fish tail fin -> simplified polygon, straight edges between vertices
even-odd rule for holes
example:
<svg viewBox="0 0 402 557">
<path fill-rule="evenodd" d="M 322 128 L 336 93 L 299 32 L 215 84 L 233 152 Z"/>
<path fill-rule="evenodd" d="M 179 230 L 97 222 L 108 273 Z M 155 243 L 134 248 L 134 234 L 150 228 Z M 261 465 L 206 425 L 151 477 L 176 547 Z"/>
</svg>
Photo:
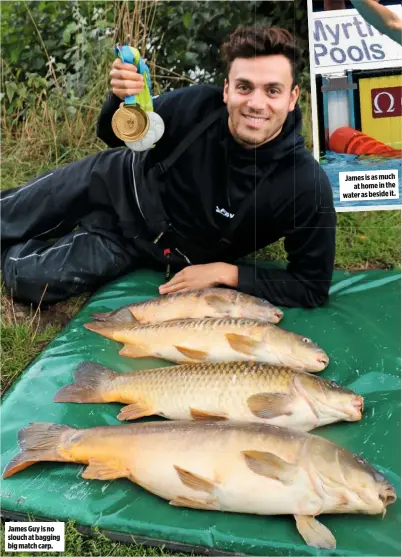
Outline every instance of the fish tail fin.
<svg viewBox="0 0 402 557">
<path fill-rule="evenodd" d="M 44 461 L 67 461 L 68 459 L 60 455 L 58 450 L 66 433 L 77 431 L 69 426 L 50 423 L 32 423 L 18 432 L 18 440 L 21 451 L 8 463 L 3 472 L 3 478 L 7 478 L 37 462 Z"/>
<path fill-rule="evenodd" d="M 107 321 L 110 317 L 112 313 L 113 312 L 105 312 L 101 313 L 95 313 L 91 314 L 91 318 L 92 318 L 98 321 Z"/>
<path fill-rule="evenodd" d="M 71 402 L 84 403 L 111 402 L 107 395 L 113 380 L 119 374 L 108 368 L 102 365 L 90 362 L 83 362 L 78 367 L 74 374 L 74 382 L 61 388 L 56 394 L 53 399 L 54 402 Z"/>
<path fill-rule="evenodd" d="M 103 313 L 95 313 L 90 316 L 100 322 L 119 323 L 138 323 L 138 321 L 131 312 L 128 307 L 109 312 Z"/>
<path fill-rule="evenodd" d="M 96 321 L 92 322 L 83 324 L 85 328 L 89 330 L 111 339 L 114 340 L 114 335 L 116 324 L 112 322 L 108 321 Z"/>
</svg>

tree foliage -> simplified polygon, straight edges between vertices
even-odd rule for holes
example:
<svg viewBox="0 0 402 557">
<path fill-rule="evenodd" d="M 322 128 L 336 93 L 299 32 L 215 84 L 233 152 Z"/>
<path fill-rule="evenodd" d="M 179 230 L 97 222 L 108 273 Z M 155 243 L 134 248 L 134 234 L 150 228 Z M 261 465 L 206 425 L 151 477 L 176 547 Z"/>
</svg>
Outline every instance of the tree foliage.
<svg viewBox="0 0 402 557">
<path fill-rule="evenodd" d="M 105 74 L 98 92 L 103 95 L 108 82 L 107 69 L 112 61 L 119 12 L 124 7 L 134 11 L 148 3 L 143 0 L 132 2 L 123 1 L 59 2 L 41 0 L 28 2 L 1 2 L 2 60 L 3 68 L 2 96 L 6 95 L 7 112 L 23 114 L 26 107 L 32 104 L 33 98 L 42 94 L 47 96 L 57 86 L 62 89 L 64 96 L 72 101 L 83 96 L 87 90 L 95 87 L 94 79 L 99 79 L 99 67 Z M 172 1 L 150 0 L 148 4 L 157 2 L 151 29 L 145 29 L 144 22 L 140 22 L 142 32 L 147 36 L 147 58 L 156 58 L 158 82 L 162 89 L 181 87 L 186 81 L 223 83 L 224 69 L 219 57 L 219 47 L 232 30 L 239 25 L 267 24 L 284 26 L 295 34 L 304 48 L 308 60 L 307 21 L 306 0 L 284 1 L 237 1 L 233 0 L 217 1 Z M 123 42 L 127 37 L 116 37 Z"/>
</svg>

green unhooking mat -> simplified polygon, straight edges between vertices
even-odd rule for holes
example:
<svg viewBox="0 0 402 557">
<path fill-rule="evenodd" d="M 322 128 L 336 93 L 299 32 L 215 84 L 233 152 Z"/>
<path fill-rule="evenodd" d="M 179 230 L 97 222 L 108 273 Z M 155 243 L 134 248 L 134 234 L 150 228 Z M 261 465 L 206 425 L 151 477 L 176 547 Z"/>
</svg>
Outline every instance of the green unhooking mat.
<svg viewBox="0 0 402 557">
<path fill-rule="evenodd" d="M 168 547 L 215 553 L 229 552 L 252 555 L 297 555 L 394 556 L 401 555 L 400 483 L 401 449 L 400 405 L 401 401 L 400 376 L 401 331 L 400 327 L 401 285 L 399 273 L 380 271 L 354 273 L 335 272 L 329 304 L 316 310 L 286 309 L 281 326 L 309 337 L 318 343 L 330 356 L 330 363 L 323 376 L 337 381 L 365 397 L 365 410 L 362 422 L 331 425 L 314 432 L 366 457 L 395 487 L 399 500 L 389 508 L 384 520 L 380 515 L 323 515 L 319 519 L 330 528 L 337 540 L 337 549 L 331 552 L 319 551 L 306 546 L 297 531 L 292 516 L 259 516 L 205 511 L 174 507 L 125 479 L 110 481 L 88 481 L 80 477 L 84 465 L 57 463 L 39 463 L 1 482 L 2 516 L 31 516 L 63 521 L 74 518 L 79 525 L 89 527 L 96 526 L 107 532 L 156 543 L 162 542 Z M 44 421 L 82 427 L 120 424 L 116 417 L 120 404 L 83 404 L 53 403 L 52 398 L 61 387 L 71 382 L 73 372 L 82 361 L 98 362 L 122 372 L 134 369 L 156 367 L 165 363 L 154 359 L 137 360 L 120 357 L 118 351 L 121 345 L 84 329 L 83 324 L 90 320 L 90 313 L 111 310 L 128 303 L 142 301 L 155 296 L 163 275 L 154 272 L 140 271 L 127 276 L 98 291 L 82 311 L 30 366 L 4 397 L 1 415 L 1 470 L 17 452 L 17 431 L 32 421 Z"/>
</svg>

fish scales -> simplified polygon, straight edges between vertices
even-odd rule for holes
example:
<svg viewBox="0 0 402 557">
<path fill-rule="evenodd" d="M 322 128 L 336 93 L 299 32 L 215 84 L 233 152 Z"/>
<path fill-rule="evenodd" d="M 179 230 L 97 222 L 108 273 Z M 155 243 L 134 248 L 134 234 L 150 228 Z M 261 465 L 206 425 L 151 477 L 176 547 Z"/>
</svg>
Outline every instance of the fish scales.
<svg viewBox="0 0 402 557">
<path fill-rule="evenodd" d="M 114 311 L 103 313 L 97 313 L 92 316 L 101 321 L 112 320 L 120 322 L 128 322 L 137 321 L 143 323 L 163 322 L 168 320 L 177 319 L 230 316 L 237 317 L 245 317 L 257 319 L 274 323 L 278 323 L 283 318 L 283 312 L 264 299 L 242 293 L 232 289 L 222 288 L 209 288 L 201 290 L 195 290 L 161 296 L 142 302 L 126 305 Z"/>
<path fill-rule="evenodd" d="M 158 415 L 171 419 L 214 419 L 260 421 L 306 430 L 342 420 L 355 421 L 361 419 L 363 407 L 363 398 L 333 382 L 302 372 L 296 372 L 288 368 L 250 362 L 230 362 L 193 364 L 144 370 L 121 374 L 95 363 L 83 362 L 74 374 L 75 382 L 62 388 L 55 396 L 55 402 L 120 402 L 128 404 L 120 413 L 118 417 L 123 420 L 134 419 L 150 415 Z"/>
<path fill-rule="evenodd" d="M 163 396 L 177 398 L 191 392 L 198 392 L 203 387 L 207 394 L 212 386 L 222 389 L 223 396 L 227 397 L 235 394 L 241 394 L 251 390 L 251 392 L 263 392 L 267 387 L 268 382 L 276 392 L 287 392 L 293 377 L 293 371 L 287 368 L 277 368 L 272 366 L 269 370 L 264 364 L 259 365 L 252 362 L 232 362 L 228 363 L 185 364 L 168 368 L 160 368 L 137 371 L 129 375 L 132 382 L 133 396 L 143 394 L 146 387 L 150 390 L 157 388 L 158 392 Z M 122 374 L 112 381 L 116 390 L 128 387 L 127 374 Z M 229 396 L 226 387 L 232 383 Z M 174 385 L 174 394 L 171 392 Z"/>
<path fill-rule="evenodd" d="M 258 321 L 245 318 L 232 318 L 218 318 L 188 319 L 172 320 L 160 323 L 146 324 L 130 323 L 124 326 L 124 330 L 130 331 L 135 330 L 147 331 L 152 330 L 177 329 L 187 329 L 204 330 L 202 329 L 216 330 L 227 326 L 233 328 L 255 327 L 261 325 Z M 263 327 L 268 327 L 271 325 L 265 322 Z"/>
<path fill-rule="evenodd" d="M 253 319 L 233 318 L 184 319 L 155 324 L 119 323 L 105 321 L 86 323 L 85 328 L 125 344 L 119 354 L 130 357 L 157 357 L 176 362 L 186 362 L 209 361 L 214 362 L 243 360 L 263 362 L 275 365 L 282 365 L 297 369 L 309 371 L 322 371 L 328 364 L 328 355 L 308 338 L 278 327 L 274 324 Z"/>
<path fill-rule="evenodd" d="M 104 479 L 128 478 L 152 493 L 169 501 L 171 505 L 210 510 L 268 515 L 291 514 L 295 516 L 297 529 L 307 543 L 313 547 L 332 549 L 336 547 L 336 540 L 330 531 L 314 518 L 320 514 L 349 513 L 384 514 L 388 505 L 395 502 L 396 494 L 392 485 L 365 460 L 325 439 L 291 429 L 262 424 L 249 424 L 221 422 L 182 422 L 174 421 L 120 426 L 106 426 L 77 430 L 64 425 L 46 424 L 31 424 L 19 433 L 21 451 L 6 467 L 2 476 L 6 478 L 38 461 L 82 462 L 88 464 L 82 475 L 84 479 Z"/>
</svg>

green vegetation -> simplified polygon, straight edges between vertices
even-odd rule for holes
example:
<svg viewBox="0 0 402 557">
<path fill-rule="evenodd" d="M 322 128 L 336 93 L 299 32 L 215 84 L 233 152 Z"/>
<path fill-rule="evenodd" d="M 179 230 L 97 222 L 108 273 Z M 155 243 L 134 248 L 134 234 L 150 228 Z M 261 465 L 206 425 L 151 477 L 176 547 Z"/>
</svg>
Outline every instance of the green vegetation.
<svg viewBox="0 0 402 557">
<path fill-rule="evenodd" d="M 217 62 L 219 46 L 230 30 L 240 23 L 254 24 L 255 19 L 262 23 L 282 25 L 294 30 L 305 50 L 306 61 L 302 76 L 302 96 L 300 102 L 304 116 L 304 133 L 308 147 L 312 148 L 311 114 L 307 40 L 307 17 L 305 0 L 290 2 L 207 2 L 203 1 L 159 2 L 136 0 L 136 3 L 118 2 L 46 2 L 1 2 L 2 66 L 2 148 L 1 187 L 5 189 L 19 185 L 47 170 L 97 152 L 105 147 L 96 137 L 95 122 L 109 85 L 109 72 L 115 43 L 130 36 L 148 60 L 155 83 L 155 91 L 162 91 L 198 82 L 223 83 L 223 67 Z M 87 296 L 59 304 L 50 310 L 23 309 L 4 293 L 1 299 L 1 328 L 2 392 L 8 389 L 27 365 L 61 329 L 82 306 Z M 338 221 L 336 264 L 338 268 L 353 270 L 376 268 L 391 269 L 400 267 L 400 215 L 398 211 L 377 211 L 368 213 L 339 213 Z M 166 555 L 163 549 L 148 549 L 134 543 L 129 545 L 112 542 L 101 535 L 91 538 L 80 534 L 70 522 L 66 527 L 66 557 L 82 555 Z M 286 256 L 281 241 L 257 253 L 258 258 L 283 261 Z M 135 13 L 129 13 L 129 6 L 135 5 Z"/>
<path fill-rule="evenodd" d="M 386 269 L 391 270 L 400 268 L 401 256 L 401 216 L 399 211 L 372 211 L 362 212 L 338 213 L 337 218 L 336 256 L 335 263 L 336 268 L 353 271 L 372 269 Z M 282 240 L 256 253 L 258 258 L 268 260 L 287 260 Z"/>
</svg>

